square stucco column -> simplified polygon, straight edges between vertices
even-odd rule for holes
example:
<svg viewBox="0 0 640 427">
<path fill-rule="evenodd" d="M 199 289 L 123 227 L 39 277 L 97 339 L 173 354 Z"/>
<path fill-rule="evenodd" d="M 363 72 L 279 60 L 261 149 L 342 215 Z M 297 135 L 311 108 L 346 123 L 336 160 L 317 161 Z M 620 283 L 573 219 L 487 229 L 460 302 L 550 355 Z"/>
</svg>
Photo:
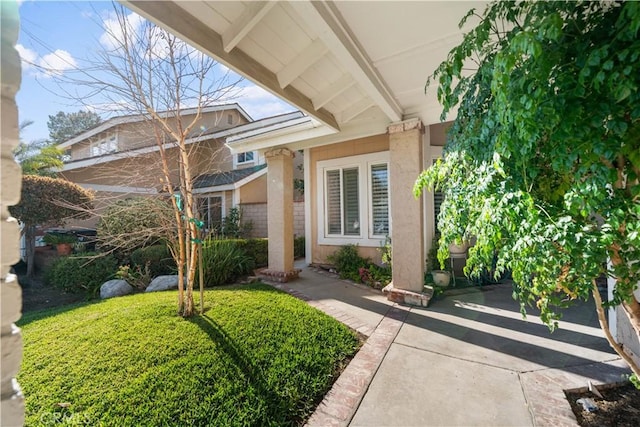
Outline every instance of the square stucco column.
<svg viewBox="0 0 640 427">
<path fill-rule="evenodd" d="M 423 289 L 425 260 L 423 242 L 424 221 L 422 200 L 414 197 L 412 189 L 415 181 L 423 168 L 423 140 L 424 127 L 420 120 L 415 119 L 395 124 L 389 125 L 390 163 L 390 192 L 392 227 L 392 253 L 393 265 L 392 280 L 393 288 L 421 293 Z"/>
<path fill-rule="evenodd" d="M 267 163 L 267 178 L 268 244 L 268 268 L 260 273 L 273 281 L 285 282 L 298 276 L 299 271 L 294 269 L 294 253 L 293 249 L 294 233 L 293 200 L 293 160 L 295 153 L 285 147 L 266 152 L 265 156 Z"/>
<path fill-rule="evenodd" d="M 15 378 L 20 366 L 22 355 L 22 343 L 20 331 L 13 323 L 21 317 L 21 289 L 14 274 L 10 274 L 10 267 L 19 260 L 19 238 L 20 234 L 17 222 L 10 215 L 7 207 L 19 203 L 21 191 L 21 169 L 14 159 L 12 151 L 19 143 L 18 126 L 18 113 L 14 97 L 20 86 L 21 76 L 20 58 L 14 47 L 18 37 L 19 22 L 17 2 L 1 1 L 0 6 L 2 34 L 0 51 L 1 55 L 2 84 L 1 95 L 1 114 L 2 120 L 0 140 L 0 269 L 0 336 L 1 340 L 0 383 L 0 426 L 16 426 L 24 424 L 24 407 L 23 398 Z"/>
</svg>

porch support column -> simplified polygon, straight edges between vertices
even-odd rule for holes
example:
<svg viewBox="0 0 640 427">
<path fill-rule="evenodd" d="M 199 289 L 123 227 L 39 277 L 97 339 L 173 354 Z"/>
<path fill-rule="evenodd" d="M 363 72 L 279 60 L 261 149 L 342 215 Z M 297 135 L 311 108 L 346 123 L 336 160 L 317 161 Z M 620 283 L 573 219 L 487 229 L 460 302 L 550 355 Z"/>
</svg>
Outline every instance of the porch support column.
<svg viewBox="0 0 640 427">
<path fill-rule="evenodd" d="M 414 305 L 427 306 L 432 293 L 427 294 L 423 293 L 425 261 L 423 239 L 424 228 L 423 201 L 415 198 L 412 191 L 414 183 L 423 168 L 423 139 L 424 127 L 420 119 L 413 119 L 390 125 L 388 129 L 390 149 L 390 194 L 392 226 L 392 257 L 393 263 L 392 282 L 385 290 L 389 300 Z"/>
<path fill-rule="evenodd" d="M 286 148 L 277 148 L 264 153 L 267 163 L 267 181 L 268 241 L 268 268 L 259 272 L 268 279 L 280 282 L 286 282 L 298 277 L 299 270 L 294 269 L 294 257 L 293 244 L 294 240 L 293 213 L 293 160 L 295 153 Z"/>
</svg>

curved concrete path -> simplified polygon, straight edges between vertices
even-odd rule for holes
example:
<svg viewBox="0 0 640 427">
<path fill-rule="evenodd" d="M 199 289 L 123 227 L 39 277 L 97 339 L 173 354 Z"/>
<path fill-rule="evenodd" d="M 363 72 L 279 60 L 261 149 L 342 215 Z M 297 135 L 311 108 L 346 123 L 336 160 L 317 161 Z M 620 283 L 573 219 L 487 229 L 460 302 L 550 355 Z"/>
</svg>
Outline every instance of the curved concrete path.
<svg viewBox="0 0 640 427">
<path fill-rule="evenodd" d="M 453 291 L 433 302 L 428 309 L 402 307 L 391 303 L 379 292 L 352 284 L 305 267 L 299 280 L 279 286 L 340 320 L 369 337 L 308 422 L 310 426 L 577 426 L 576 422 L 562 390 L 587 386 L 587 380 L 597 384 L 619 382 L 629 371 L 604 339 L 591 304 L 584 303 L 565 311 L 558 331 L 550 333 L 533 311 L 523 320 L 517 303 L 512 298 L 509 284 Z"/>
</svg>

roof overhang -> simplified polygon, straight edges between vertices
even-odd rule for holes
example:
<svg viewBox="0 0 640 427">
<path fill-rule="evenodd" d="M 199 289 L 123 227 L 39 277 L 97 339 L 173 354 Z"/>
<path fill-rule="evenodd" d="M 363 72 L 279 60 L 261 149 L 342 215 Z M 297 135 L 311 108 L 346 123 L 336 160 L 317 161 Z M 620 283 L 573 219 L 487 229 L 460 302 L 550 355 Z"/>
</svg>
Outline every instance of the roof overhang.
<svg viewBox="0 0 640 427">
<path fill-rule="evenodd" d="M 244 178 L 233 183 L 215 186 L 202 187 L 193 189 L 193 194 L 202 194 L 218 192 L 236 190 L 262 176 L 266 175 L 267 171 L 267 167 L 263 167 L 265 168 L 259 170 L 252 174 L 245 177 Z"/>
<path fill-rule="evenodd" d="M 307 0 L 232 2 L 208 0 L 151 2 L 140 0 L 122 1 L 128 7 L 178 36 L 260 86 L 305 112 L 324 127 L 307 122 L 308 128 L 297 134 L 319 143 L 331 139 L 342 139 L 347 133 L 355 135 L 370 133 L 375 129 L 381 134 L 392 123 L 417 117 L 427 125 L 440 122 L 441 107 L 436 99 L 435 88 L 425 89 L 426 81 L 452 48 L 462 41 L 463 30 L 457 25 L 471 8 L 485 8 L 486 1 L 312 1 Z M 262 133 L 260 137 L 229 140 L 229 146 L 234 150 L 262 147 L 256 140 L 270 138 L 274 134 Z M 291 140 L 295 132 L 290 129 L 270 142 Z M 475 17 L 471 17 L 466 25 L 473 26 Z"/>
<path fill-rule="evenodd" d="M 58 148 L 63 149 L 68 148 L 76 144 L 101 133 L 117 127 L 118 125 L 141 122 L 147 120 L 146 116 L 138 114 L 132 114 L 134 115 L 119 116 L 109 119 L 93 127 L 58 145 Z M 232 109 L 237 110 L 240 115 L 250 122 L 253 120 L 239 104 L 235 103 L 233 104 L 223 104 L 206 107 L 201 109 L 201 113 L 207 113 L 219 111 L 224 111 Z M 197 108 L 180 109 L 180 114 L 185 115 L 196 114 Z M 174 112 L 160 112 L 159 117 L 169 117 L 175 114 Z"/>
</svg>

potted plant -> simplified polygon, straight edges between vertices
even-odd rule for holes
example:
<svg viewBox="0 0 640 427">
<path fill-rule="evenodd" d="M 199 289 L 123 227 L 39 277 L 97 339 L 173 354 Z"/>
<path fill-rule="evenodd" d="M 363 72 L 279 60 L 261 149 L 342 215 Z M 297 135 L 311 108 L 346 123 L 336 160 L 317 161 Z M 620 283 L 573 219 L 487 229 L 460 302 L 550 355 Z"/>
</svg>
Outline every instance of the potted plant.
<svg viewBox="0 0 640 427">
<path fill-rule="evenodd" d="M 451 273 L 448 269 L 448 264 L 445 263 L 445 269 L 441 269 L 439 261 L 437 257 L 438 243 L 438 239 L 437 237 L 433 239 L 431 248 L 427 255 L 427 268 L 430 273 L 432 278 L 435 285 L 441 287 L 446 287 L 450 285 L 451 279 Z"/>
<path fill-rule="evenodd" d="M 43 237 L 43 241 L 47 244 L 56 247 L 57 253 L 58 255 L 62 256 L 71 254 L 73 246 L 77 241 L 77 237 L 73 234 L 61 233 L 48 233 Z"/>
</svg>

